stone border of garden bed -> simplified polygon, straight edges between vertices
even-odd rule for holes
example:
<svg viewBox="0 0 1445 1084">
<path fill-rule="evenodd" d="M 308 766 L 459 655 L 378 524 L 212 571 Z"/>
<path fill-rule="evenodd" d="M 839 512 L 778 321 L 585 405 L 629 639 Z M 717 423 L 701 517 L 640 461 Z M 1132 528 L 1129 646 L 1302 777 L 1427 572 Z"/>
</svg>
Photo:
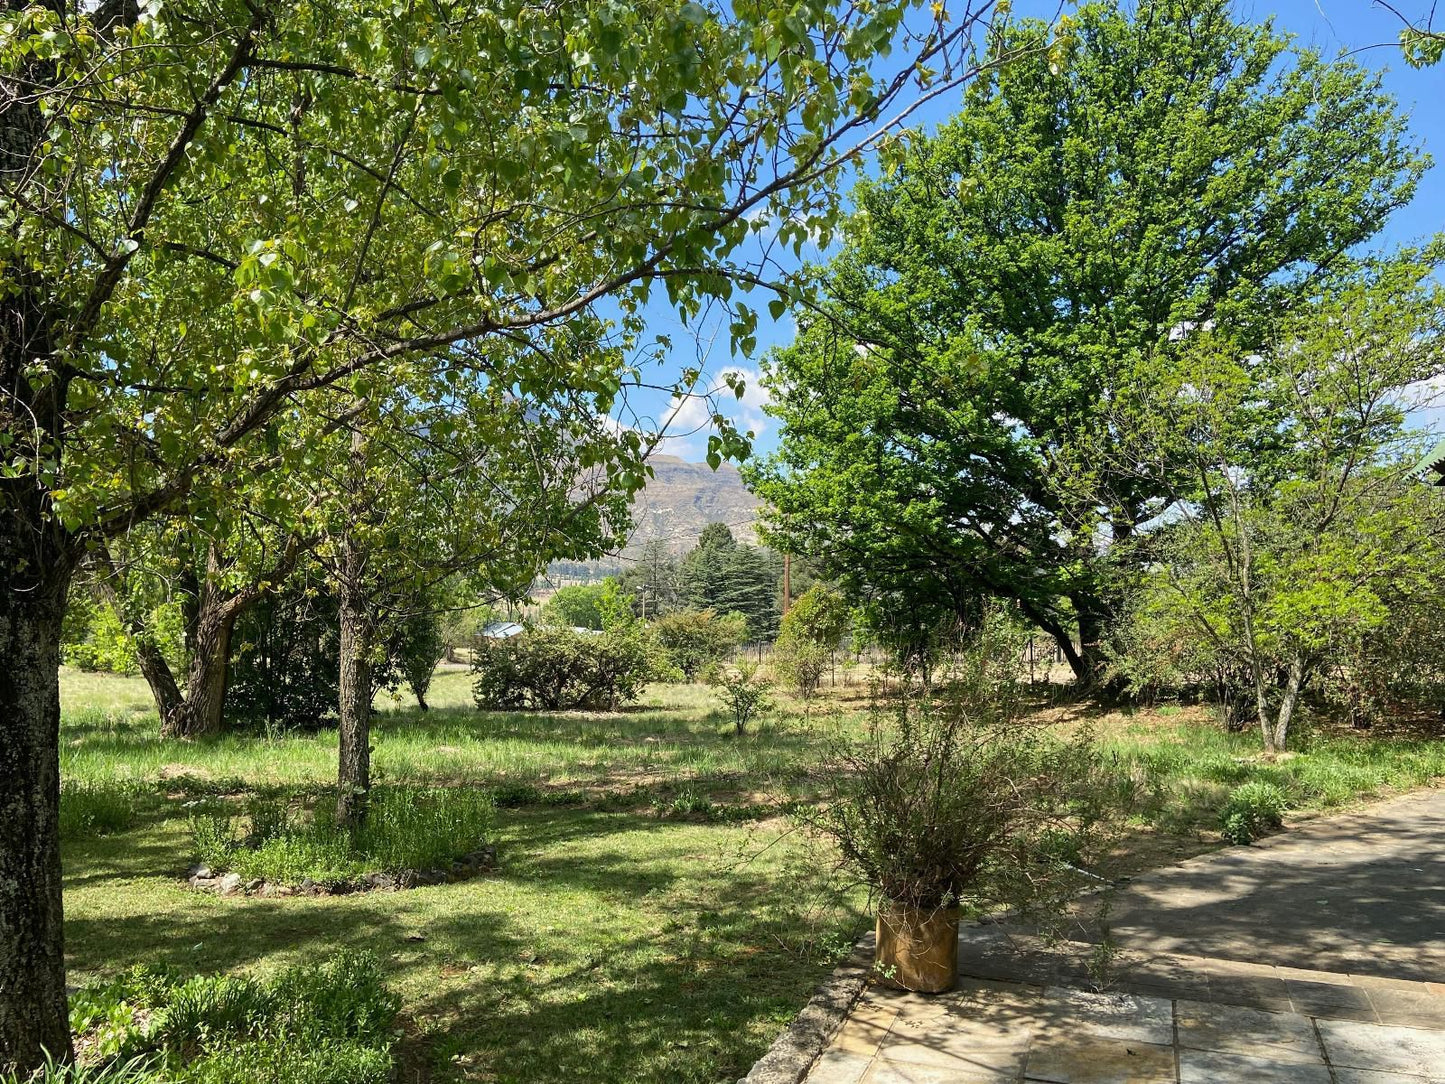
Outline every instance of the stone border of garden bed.
<svg viewBox="0 0 1445 1084">
<path fill-rule="evenodd" d="M 873 965 L 875 933 L 870 930 L 857 941 L 851 954 L 819 986 L 808 1003 L 738 1084 L 799 1084 L 825 1049 L 866 987 Z"/>
<path fill-rule="evenodd" d="M 192 866 L 187 873 L 187 883 L 194 890 L 213 893 L 223 897 L 256 895 L 269 898 L 299 896 L 344 895 L 370 891 L 392 891 L 464 881 L 496 869 L 496 847 L 487 846 L 468 853 L 453 863 L 449 869 L 382 871 L 366 872 L 351 880 L 336 882 L 318 882 L 306 877 L 299 885 L 280 884 L 259 879 L 246 881 L 236 872 L 218 873 L 203 865 Z"/>
</svg>

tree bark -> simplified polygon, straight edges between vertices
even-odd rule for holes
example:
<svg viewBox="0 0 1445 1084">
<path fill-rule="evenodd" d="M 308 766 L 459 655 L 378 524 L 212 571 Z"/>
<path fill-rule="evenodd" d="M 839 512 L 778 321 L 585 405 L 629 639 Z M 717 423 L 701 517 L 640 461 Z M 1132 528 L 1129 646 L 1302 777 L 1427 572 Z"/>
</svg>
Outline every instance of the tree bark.
<svg viewBox="0 0 1445 1084">
<path fill-rule="evenodd" d="M 1304 657 L 1297 651 L 1290 659 L 1287 682 L 1284 689 L 1273 732 L 1270 751 L 1282 751 L 1286 748 L 1290 724 L 1306 678 L 1306 667 Z"/>
<path fill-rule="evenodd" d="M 173 717 L 183 706 L 183 697 L 170 666 L 151 634 L 143 617 L 128 604 L 123 596 L 124 586 L 108 550 L 103 546 L 100 551 L 100 563 L 103 574 L 98 583 L 99 591 L 115 612 L 125 630 L 134 642 L 139 666 L 155 700 L 163 734 L 172 724 Z"/>
<path fill-rule="evenodd" d="M 68 1060 L 72 1055 L 67 1006 L 63 946 L 59 809 L 59 687 L 60 630 L 72 566 L 67 550 L 43 541 L 59 532 L 51 520 L 26 520 L 13 506 L 0 516 L 0 705 L 0 1073 L 15 1068 L 21 1077 L 44 1060 L 45 1054 Z"/>
<path fill-rule="evenodd" d="M 371 662 L 375 628 L 366 589 L 367 557 L 362 540 L 355 529 L 347 529 L 342 538 L 339 559 L 339 609 L 340 637 L 338 794 L 336 813 L 337 825 L 354 829 L 365 820 L 370 791 L 370 718 L 374 691 Z M 362 523 L 370 512 L 366 498 L 367 448 L 364 435 L 358 427 L 351 434 L 348 469 L 353 525 Z"/>
<path fill-rule="evenodd" d="M 163 723 L 162 733 L 165 737 L 190 739 L 218 735 L 223 725 L 225 691 L 228 677 L 231 634 L 236 620 L 252 599 L 241 595 L 215 598 L 208 590 L 203 596 L 194 631 L 191 659 L 188 666 L 185 697 L 178 709 Z"/>
<path fill-rule="evenodd" d="M 223 728 L 225 695 L 229 672 L 229 656 L 233 628 L 239 617 L 268 591 L 285 582 L 294 569 L 299 556 L 311 543 L 291 537 L 273 567 L 254 582 L 229 592 L 221 590 L 216 582 L 223 570 L 222 558 L 214 544 L 208 550 L 206 577 L 196 593 L 193 612 L 187 617 L 189 657 L 184 700 L 171 714 L 162 716 L 162 736 L 190 739 L 218 734 Z"/>
<path fill-rule="evenodd" d="M 340 602 L 340 655 L 338 791 L 336 817 L 338 825 L 354 829 L 365 819 L 370 787 L 370 720 L 373 689 L 371 668 L 374 628 L 366 599 L 355 583 L 343 583 Z M 353 544 L 348 538 L 345 560 L 349 571 L 358 563 Z"/>
</svg>

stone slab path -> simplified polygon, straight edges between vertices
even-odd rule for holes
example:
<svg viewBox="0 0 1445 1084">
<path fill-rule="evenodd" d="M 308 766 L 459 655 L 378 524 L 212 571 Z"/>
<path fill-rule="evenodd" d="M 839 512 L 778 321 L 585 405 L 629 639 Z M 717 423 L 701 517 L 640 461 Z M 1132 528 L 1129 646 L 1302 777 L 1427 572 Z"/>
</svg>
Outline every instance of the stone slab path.
<svg viewBox="0 0 1445 1084">
<path fill-rule="evenodd" d="M 1143 876 L 1113 895 L 1109 916 L 1113 958 L 1101 972 L 1090 924 L 1081 922 L 1076 940 L 1047 942 L 1006 924 L 971 927 L 960 933 L 960 986 L 950 994 L 928 997 L 871 987 L 863 994 L 806 1078 L 807 1084 L 999 1084 L 1020 1081 L 1077 1084 L 1445 1084 L 1445 789 L 1408 795 L 1350 814 L 1311 821 L 1254 847 L 1229 849 Z"/>
</svg>

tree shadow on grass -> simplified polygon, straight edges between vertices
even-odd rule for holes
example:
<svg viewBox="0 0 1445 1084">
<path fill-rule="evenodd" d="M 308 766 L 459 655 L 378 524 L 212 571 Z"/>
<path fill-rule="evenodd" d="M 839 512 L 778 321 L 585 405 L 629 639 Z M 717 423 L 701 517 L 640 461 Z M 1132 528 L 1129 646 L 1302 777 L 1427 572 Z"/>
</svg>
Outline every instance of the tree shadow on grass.
<svg viewBox="0 0 1445 1084">
<path fill-rule="evenodd" d="M 175 877 L 154 873 L 175 834 L 156 830 L 88 842 L 72 864 L 67 929 L 71 964 L 88 975 L 113 973 L 139 961 L 171 964 L 189 973 L 320 960 L 345 947 L 377 953 L 406 999 L 409 1082 L 418 1078 L 417 1050 L 440 1067 L 437 1079 L 486 1079 L 537 1084 L 559 1080 L 703 1084 L 739 1077 L 804 1001 L 830 961 L 797 955 L 785 946 L 798 932 L 786 907 L 798 889 L 777 871 L 727 863 L 716 829 L 608 814 L 560 811 L 515 822 L 516 852 L 494 878 L 410 891 L 309 899 L 221 899 L 191 892 Z M 96 875 L 114 866 L 124 882 L 107 889 Z"/>
</svg>

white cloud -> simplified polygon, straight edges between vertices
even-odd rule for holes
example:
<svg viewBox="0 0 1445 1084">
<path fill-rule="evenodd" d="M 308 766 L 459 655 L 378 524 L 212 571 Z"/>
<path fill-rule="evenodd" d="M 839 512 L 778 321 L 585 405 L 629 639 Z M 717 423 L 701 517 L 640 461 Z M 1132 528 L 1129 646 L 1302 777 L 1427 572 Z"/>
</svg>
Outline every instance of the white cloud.
<svg viewBox="0 0 1445 1084">
<path fill-rule="evenodd" d="M 707 390 L 671 399 L 665 419 L 666 436 L 660 448 L 661 452 L 697 461 L 704 457 L 714 411 L 729 419 L 741 432 L 752 431 L 757 437 L 767 430 L 770 420 L 764 412 L 771 398 L 762 383 L 760 371 L 746 366 L 728 365 L 721 369 L 714 378 L 700 380 L 699 387 Z M 745 389 L 740 399 L 728 383 L 729 376 L 740 378 Z"/>
</svg>

